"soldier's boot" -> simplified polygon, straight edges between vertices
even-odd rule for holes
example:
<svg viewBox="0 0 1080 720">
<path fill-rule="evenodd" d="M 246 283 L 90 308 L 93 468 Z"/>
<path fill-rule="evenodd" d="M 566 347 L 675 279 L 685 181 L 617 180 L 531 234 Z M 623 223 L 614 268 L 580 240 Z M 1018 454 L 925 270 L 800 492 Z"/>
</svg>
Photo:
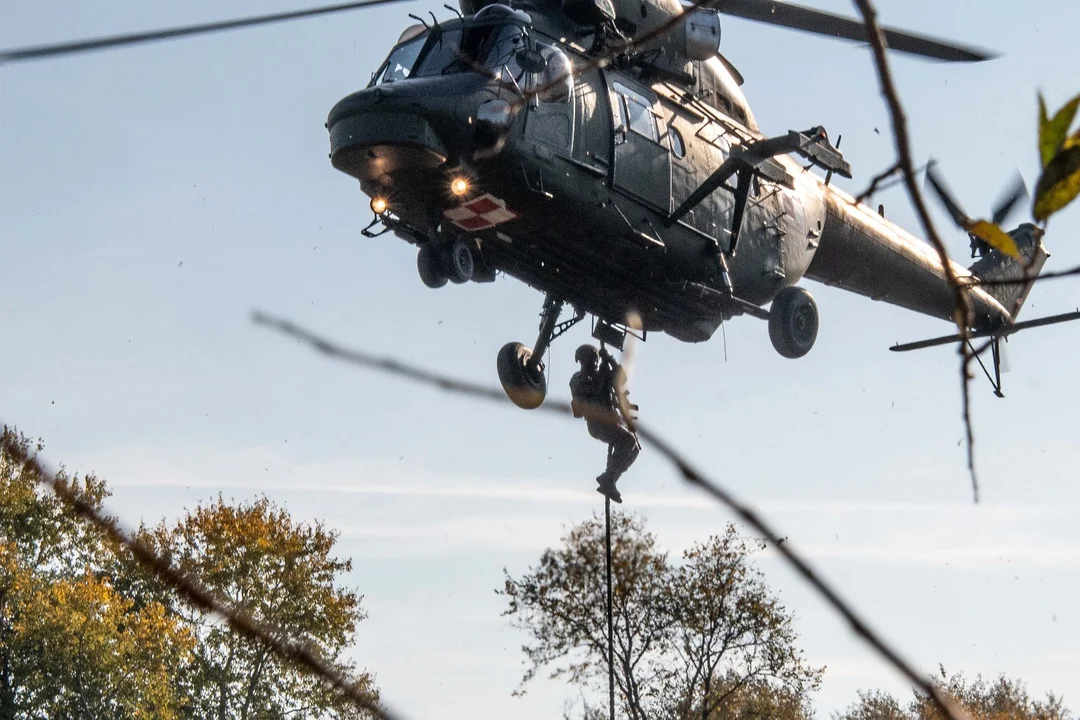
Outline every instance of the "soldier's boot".
<svg viewBox="0 0 1080 720">
<path fill-rule="evenodd" d="M 597 477 L 598 486 L 597 491 L 616 503 L 622 503 L 622 498 L 616 487 L 617 474 L 610 471 L 606 471 Z"/>
</svg>

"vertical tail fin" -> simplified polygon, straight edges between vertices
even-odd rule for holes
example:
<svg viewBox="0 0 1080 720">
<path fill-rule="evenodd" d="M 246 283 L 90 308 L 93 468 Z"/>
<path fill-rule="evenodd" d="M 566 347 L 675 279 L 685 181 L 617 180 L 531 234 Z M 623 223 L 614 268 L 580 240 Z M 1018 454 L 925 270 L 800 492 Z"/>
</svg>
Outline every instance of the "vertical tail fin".
<svg viewBox="0 0 1080 720">
<path fill-rule="evenodd" d="M 982 288 L 1002 304 L 1015 321 L 1034 283 L 1034 278 L 1038 276 L 1049 256 L 1041 242 L 1045 231 L 1029 222 L 1010 232 L 1020 250 L 1023 260 L 1019 261 L 993 249 L 968 269 L 980 280 L 992 283 L 1000 283 L 1016 280 L 1023 281 L 1013 284 L 988 284 Z"/>
</svg>

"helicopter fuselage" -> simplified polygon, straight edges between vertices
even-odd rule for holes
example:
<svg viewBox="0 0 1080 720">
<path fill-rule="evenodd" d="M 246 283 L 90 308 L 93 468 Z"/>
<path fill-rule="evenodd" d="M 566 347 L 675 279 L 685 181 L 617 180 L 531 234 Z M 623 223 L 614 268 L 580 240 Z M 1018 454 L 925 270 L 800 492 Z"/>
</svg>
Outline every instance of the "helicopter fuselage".
<svg viewBox="0 0 1080 720">
<path fill-rule="evenodd" d="M 614 325 L 635 313 L 646 330 L 660 330 L 687 342 L 707 341 L 724 320 L 766 304 L 804 276 L 942 318 L 950 319 L 956 302 L 937 254 L 926 244 L 836 189 L 824 178 L 787 155 L 776 158 L 791 181 L 785 184 L 754 175 L 734 245 L 735 190 L 729 184 L 715 191 L 674 222 L 671 213 L 736 152 L 764 139 L 734 78 L 718 59 L 693 63 L 697 79 L 692 90 L 645 64 L 598 67 L 584 48 L 567 39 L 566 29 L 502 6 L 499 12 L 408 31 L 368 87 L 340 101 L 328 120 L 333 166 L 359 179 L 363 191 L 380 203 L 379 219 L 403 239 L 421 246 L 442 247 L 461 240 L 475 260 L 469 280 L 485 281 L 502 272 Z M 989 293 L 972 287 L 973 327 L 991 327 L 1010 320 L 1013 313 Z M 954 265 L 957 276 L 970 277 L 969 271 Z"/>
</svg>

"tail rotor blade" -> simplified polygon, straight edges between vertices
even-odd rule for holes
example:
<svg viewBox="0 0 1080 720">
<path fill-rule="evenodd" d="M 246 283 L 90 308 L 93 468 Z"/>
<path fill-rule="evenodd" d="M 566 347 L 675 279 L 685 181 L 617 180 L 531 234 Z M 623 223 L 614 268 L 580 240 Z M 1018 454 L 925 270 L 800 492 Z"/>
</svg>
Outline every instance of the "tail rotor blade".
<svg viewBox="0 0 1080 720">
<path fill-rule="evenodd" d="M 936 163 L 931 161 L 926 170 L 926 180 L 927 180 L 957 226 L 964 229 L 970 224 L 970 220 L 960 207 L 936 171 Z"/>
<path fill-rule="evenodd" d="M 1003 197 L 996 205 L 993 211 L 992 219 L 994 223 L 1000 226 L 1004 223 L 1013 212 L 1021 201 L 1025 201 L 1029 196 L 1029 194 L 1022 176 L 1017 172 L 1012 184 L 1010 188 Z"/>
</svg>

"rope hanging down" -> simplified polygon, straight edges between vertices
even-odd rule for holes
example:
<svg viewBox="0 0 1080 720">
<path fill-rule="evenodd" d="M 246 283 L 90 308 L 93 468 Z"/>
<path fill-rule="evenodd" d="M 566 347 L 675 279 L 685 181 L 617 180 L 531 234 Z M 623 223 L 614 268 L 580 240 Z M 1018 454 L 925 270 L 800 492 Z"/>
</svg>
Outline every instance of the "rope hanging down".
<svg viewBox="0 0 1080 720">
<path fill-rule="evenodd" d="M 605 498 L 606 546 L 606 601 L 608 658 L 609 690 L 609 708 L 610 720 L 615 720 L 614 697 L 615 699 L 613 656 L 613 610 L 612 587 L 612 554 L 611 531 L 611 498 Z"/>
</svg>

